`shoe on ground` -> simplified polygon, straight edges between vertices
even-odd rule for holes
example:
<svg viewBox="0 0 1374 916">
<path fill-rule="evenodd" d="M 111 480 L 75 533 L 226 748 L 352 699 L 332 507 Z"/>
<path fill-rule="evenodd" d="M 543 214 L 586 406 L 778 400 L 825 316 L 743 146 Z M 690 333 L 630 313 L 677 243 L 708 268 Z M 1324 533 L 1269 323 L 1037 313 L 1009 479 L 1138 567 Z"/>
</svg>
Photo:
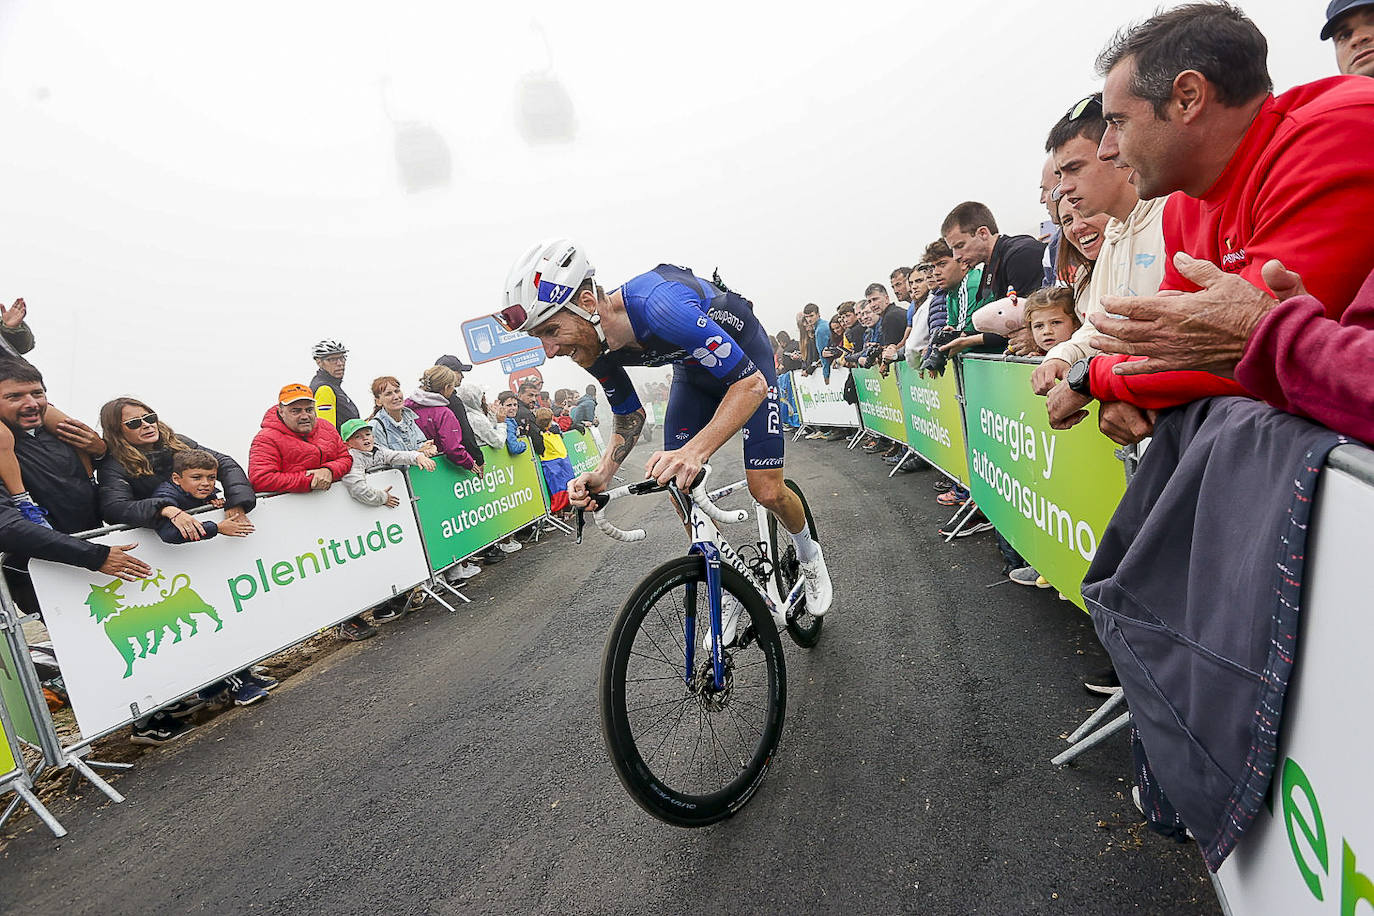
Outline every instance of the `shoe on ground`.
<svg viewBox="0 0 1374 916">
<path fill-rule="evenodd" d="M 1051 587 L 1051 585 L 1047 579 L 1042 575 L 1041 575 L 1036 578 L 1035 587 L 1043 589 L 1047 589 Z"/>
<path fill-rule="evenodd" d="M 849 437 L 839 430 L 836 430 L 826 434 L 822 437 L 827 441 L 836 441 L 847 440 Z"/>
<path fill-rule="evenodd" d="M 269 675 L 256 673 L 251 669 L 240 676 L 244 682 L 256 686 L 264 691 L 269 691 L 274 689 L 279 686 L 280 682 Z"/>
<path fill-rule="evenodd" d="M 1041 578 L 1038 572 L 1035 568 L 1028 566 L 1024 566 L 1010 571 L 1007 575 L 1008 579 L 1017 584 L 1030 587 L 1036 586 L 1037 582 Z"/>
<path fill-rule="evenodd" d="M 24 500 L 15 503 L 22 516 L 30 522 L 51 530 L 52 526 L 47 520 L 48 511 L 31 501 Z"/>
<path fill-rule="evenodd" d="M 901 459 L 901 454 L 884 454 L 883 459 L 884 463 L 896 465 Z"/>
<path fill-rule="evenodd" d="M 491 545 L 478 556 L 483 565 L 492 565 L 504 562 L 506 558 L 505 553 L 495 545 Z"/>
<path fill-rule="evenodd" d="M 522 545 L 512 537 L 500 542 L 496 546 L 502 551 L 506 553 L 511 553 L 516 552 L 522 549 Z"/>
<path fill-rule="evenodd" d="M 209 700 L 197 694 L 193 694 L 161 708 L 160 712 L 176 719 L 183 719 L 208 705 Z"/>
<path fill-rule="evenodd" d="M 935 490 L 939 492 L 944 492 L 952 489 L 953 483 L 947 478 L 942 477 L 933 482 L 932 487 Z"/>
<path fill-rule="evenodd" d="M 404 595 L 399 595 L 382 603 L 374 609 L 372 615 L 374 623 L 386 623 L 402 618 L 408 613 L 409 607 L 408 597 Z"/>
<path fill-rule="evenodd" d="M 804 437 L 808 440 L 820 440 L 828 438 L 828 434 L 821 430 L 817 430 Z"/>
<path fill-rule="evenodd" d="M 735 596 L 723 591 L 721 604 L 722 628 L 722 646 L 728 648 L 735 644 L 739 624 L 743 610 L 743 604 Z M 702 644 L 703 651 L 710 654 L 712 645 L 712 636 L 708 618 L 705 635 L 704 633 Z"/>
<path fill-rule="evenodd" d="M 953 489 L 950 489 L 937 496 L 936 500 L 939 505 L 949 507 L 956 507 L 964 505 L 966 501 L 966 497 L 961 497 L 955 493 Z"/>
<path fill-rule="evenodd" d="M 230 685 L 229 692 L 234 704 L 238 706 L 247 706 L 268 698 L 267 691 L 261 687 L 245 678 L 235 675 L 226 678 Z"/>
<path fill-rule="evenodd" d="M 1084 679 L 1083 686 L 1087 692 L 1105 696 L 1112 696 L 1121 686 L 1119 679 L 1114 669 L 1109 667 Z"/>
<path fill-rule="evenodd" d="M 131 730 L 130 743 L 154 746 L 160 746 L 171 742 L 183 736 L 196 726 L 180 721 L 168 715 L 154 713 L 143 726 L 135 724 Z"/>
<path fill-rule="evenodd" d="M 464 562 L 451 569 L 445 574 L 450 582 L 459 582 L 472 578 L 481 572 L 481 567 L 474 564 Z"/>
<path fill-rule="evenodd" d="M 376 635 L 377 630 L 359 615 L 341 623 L 338 627 L 338 636 L 347 641 L 360 641 Z"/>
<path fill-rule="evenodd" d="M 833 599 L 833 586 L 819 545 L 817 545 L 817 557 L 809 562 L 800 562 L 799 566 L 804 582 L 804 590 L 806 598 L 806 610 L 815 617 L 823 617 L 830 607 Z"/>
</svg>

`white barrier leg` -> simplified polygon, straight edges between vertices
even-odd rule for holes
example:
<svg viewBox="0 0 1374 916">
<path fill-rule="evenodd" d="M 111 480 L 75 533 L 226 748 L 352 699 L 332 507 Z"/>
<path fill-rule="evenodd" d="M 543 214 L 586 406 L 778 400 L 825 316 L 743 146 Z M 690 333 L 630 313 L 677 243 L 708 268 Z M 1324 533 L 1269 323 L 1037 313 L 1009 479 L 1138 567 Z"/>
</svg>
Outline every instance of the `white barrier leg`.
<svg viewBox="0 0 1374 916">
<path fill-rule="evenodd" d="M 950 543 L 969 522 L 978 508 L 971 497 L 966 501 L 964 506 L 960 507 L 950 519 L 950 523 L 954 523 L 957 518 L 958 521 L 954 528 L 945 539 L 946 543 Z M 960 519 L 961 514 L 964 516 Z"/>
<path fill-rule="evenodd" d="M 890 472 L 888 478 L 892 477 L 897 473 L 899 468 L 909 459 L 913 458 L 917 454 L 914 450 L 908 447 L 906 451 L 901 457 Z"/>
<path fill-rule="evenodd" d="M 1050 761 L 1054 765 L 1062 765 L 1069 762 L 1084 752 L 1102 742 L 1121 729 L 1127 726 L 1131 719 L 1131 713 L 1127 711 L 1122 713 L 1108 725 L 1094 732 L 1055 757 Z"/>
<path fill-rule="evenodd" d="M 60 838 L 67 835 L 67 831 L 63 826 L 31 791 L 28 786 L 21 782 L 16 782 L 4 788 L 14 792 L 15 796 L 0 816 L 0 828 L 4 825 L 15 812 L 21 802 L 28 805 L 56 837 Z"/>
<path fill-rule="evenodd" d="M 1071 744 L 1077 742 L 1092 729 L 1118 706 L 1124 703 L 1124 691 L 1118 687 L 1113 692 L 1110 697 L 1076 729 L 1065 739 Z"/>
</svg>

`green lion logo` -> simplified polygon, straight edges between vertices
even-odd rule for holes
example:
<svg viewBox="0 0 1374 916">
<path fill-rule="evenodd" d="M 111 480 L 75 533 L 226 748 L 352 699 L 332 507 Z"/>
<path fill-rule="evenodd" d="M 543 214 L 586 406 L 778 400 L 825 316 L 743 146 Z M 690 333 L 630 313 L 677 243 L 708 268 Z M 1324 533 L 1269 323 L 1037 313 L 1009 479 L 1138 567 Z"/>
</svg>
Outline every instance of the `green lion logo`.
<svg viewBox="0 0 1374 916">
<path fill-rule="evenodd" d="M 190 626 L 188 636 L 195 636 L 199 628 L 194 615 L 206 615 L 216 624 L 215 631 L 222 629 L 223 623 L 217 612 L 190 587 L 190 577 L 177 573 L 166 590 L 157 589 L 161 599 L 151 604 L 126 606 L 120 591 L 125 582 L 116 579 L 105 585 L 92 585 L 86 602 L 95 621 L 103 626 L 107 636 L 126 663 L 125 679 L 132 675 L 135 658 L 145 658 L 150 654 L 156 654 L 166 633 L 170 633 L 174 644 L 182 641 L 181 622 Z M 162 584 L 164 577 L 159 569 L 155 576 L 143 581 L 142 590 Z"/>
</svg>

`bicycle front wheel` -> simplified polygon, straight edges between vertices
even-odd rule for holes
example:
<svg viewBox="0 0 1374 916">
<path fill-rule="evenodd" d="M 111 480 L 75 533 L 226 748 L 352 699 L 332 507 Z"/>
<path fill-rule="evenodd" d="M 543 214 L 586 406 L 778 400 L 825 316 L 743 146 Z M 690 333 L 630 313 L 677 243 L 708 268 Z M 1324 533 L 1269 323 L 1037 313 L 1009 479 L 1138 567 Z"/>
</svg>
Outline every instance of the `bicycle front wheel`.
<svg viewBox="0 0 1374 916">
<path fill-rule="evenodd" d="M 724 648 L 725 688 L 715 690 L 711 656 L 702 643 L 710 629 L 705 562 L 700 556 L 685 556 L 659 566 L 631 594 L 616 619 L 605 650 L 599 690 L 603 735 L 615 772 L 636 803 L 658 819 L 680 826 L 704 826 L 735 814 L 759 787 L 776 752 L 785 714 L 785 672 L 781 640 L 761 597 L 733 568 L 721 567 L 723 601 L 730 595 L 743 606 L 735 638 Z M 687 641 L 694 646 L 693 671 L 685 670 Z M 689 611 L 695 619 L 694 633 L 686 630 Z"/>
</svg>

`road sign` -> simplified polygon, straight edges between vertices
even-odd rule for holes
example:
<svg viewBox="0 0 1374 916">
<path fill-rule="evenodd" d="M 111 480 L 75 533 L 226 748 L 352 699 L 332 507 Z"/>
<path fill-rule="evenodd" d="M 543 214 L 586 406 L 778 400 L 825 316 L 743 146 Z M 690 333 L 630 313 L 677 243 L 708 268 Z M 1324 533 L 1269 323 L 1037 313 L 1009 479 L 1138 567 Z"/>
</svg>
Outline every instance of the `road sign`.
<svg viewBox="0 0 1374 916">
<path fill-rule="evenodd" d="M 468 349 L 470 360 L 474 365 L 489 362 L 539 348 L 538 342 L 532 337 L 522 332 L 510 332 L 501 327 L 491 315 L 462 322 L 461 330 Z"/>
<path fill-rule="evenodd" d="M 519 384 L 526 378 L 532 378 L 539 382 L 542 388 L 543 381 L 541 372 L 537 368 L 529 367 L 531 368 L 521 369 L 514 372 L 509 375 L 508 383 L 512 391 L 518 391 Z"/>
<path fill-rule="evenodd" d="M 544 349 L 541 347 L 527 351 L 500 360 L 500 368 L 503 373 L 510 374 L 522 369 L 542 365 L 546 357 Z"/>
</svg>

